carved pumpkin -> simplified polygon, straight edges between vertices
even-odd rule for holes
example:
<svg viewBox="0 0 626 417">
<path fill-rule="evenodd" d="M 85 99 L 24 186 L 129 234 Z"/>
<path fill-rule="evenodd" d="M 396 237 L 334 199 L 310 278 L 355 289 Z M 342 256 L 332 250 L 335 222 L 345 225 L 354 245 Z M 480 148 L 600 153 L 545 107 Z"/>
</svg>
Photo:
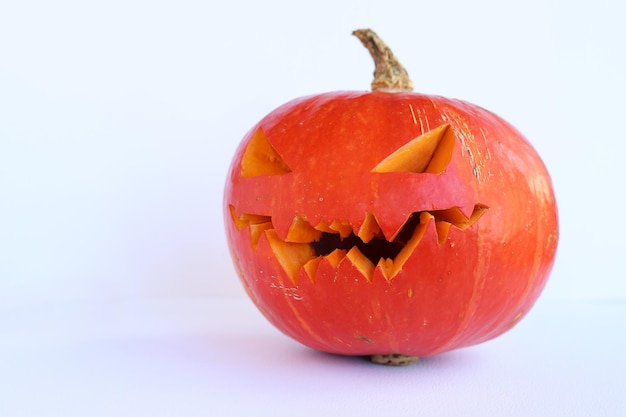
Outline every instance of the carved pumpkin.
<svg viewBox="0 0 626 417">
<path fill-rule="evenodd" d="M 369 355 L 381 363 L 405 364 L 420 356 L 426 356 L 486 341 L 510 329 L 531 308 L 543 288 L 554 260 L 558 237 L 556 206 L 549 176 L 538 154 L 517 130 L 493 113 L 461 101 L 409 92 L 410 83 L 386 46 L 370 31 L 356 31 L 378 63 L 373 92 L 335 92 L 297 99 L 274 110 L 249 131 L 235 154 L 227 180 L 224 203 L 227 238 L 236 269 L 250 297 L 271 323 L 288 335 L 314 349 L 343 355 Z M 391 64 L 392 78 L 401 73 L 401 82 L 381 74 Z"/>
</svg>

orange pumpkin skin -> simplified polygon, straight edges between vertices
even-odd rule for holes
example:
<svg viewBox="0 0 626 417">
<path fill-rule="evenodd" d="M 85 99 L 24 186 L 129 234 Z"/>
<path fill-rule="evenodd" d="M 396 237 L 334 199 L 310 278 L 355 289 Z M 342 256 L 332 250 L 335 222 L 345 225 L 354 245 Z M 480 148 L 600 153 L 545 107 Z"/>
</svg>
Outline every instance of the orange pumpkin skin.
<svg viewBox="0 0 626 417">
<path fill-rule="evenodd" d="M 530 310 L 543 289 L 555 259 L 558 237 L 557 208 L 549 174 L 535 150 L 515 128 L 491 112 L 461 101 L 409 92 L 334 92 L 293 100 L 270 113 L 245 136 L 233 159 L 225 187 L 224 208 L 227 239 L 236 270 L 249 296 L 269 321 L 286 334 L 315 350 L 346 355 L 399 354 L 423 357 L 491 340 L 509 329 Z M 418 244 L 391 278 L 382 265 L 371 265 L 369 277 L 347 256 L 316 255 L 315 260 L 297 269 L 295 276 L 286 272 L 271 242 L 284 241 L 295 218 L 306 219 L 310 225 L 327 225 L 337 220 L 358 233 L 369 212 L 375 218 L 385 238 L 394 235 L 412 214 L 430 213 L 432 221 L 426 221 Z M 454 140 L 449 162 L 442 172 L 371 172 L 380 162 L 413 139 L 447 124 Z M 253 137 L 260 131 L 288 168 L 273 175 L 242 175 L 242 160 Z M 465 229 L 452 225 L 446 233 L 439 233 L 437 212 L 456 207 L 469 218 L 475 207 L 486 208 L 479 219 Z M 245 221 L 241 222 L 241 213 L 256 214 L 269 221 L 255 237 Z"/>
</svg>

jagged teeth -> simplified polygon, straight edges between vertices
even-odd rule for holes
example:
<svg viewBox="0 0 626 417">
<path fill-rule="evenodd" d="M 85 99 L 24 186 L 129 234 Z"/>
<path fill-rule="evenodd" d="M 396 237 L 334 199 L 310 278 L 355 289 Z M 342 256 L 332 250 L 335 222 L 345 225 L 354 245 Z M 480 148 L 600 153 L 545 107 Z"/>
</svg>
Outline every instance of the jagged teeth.
<svg viewBox="0 0 626 417">
<path fill-rule="evenodd" d="M 380 267 L 383 274 L 387 279 L 391 279 L 397 275 L 418 245 L 424 234 L 430 221 L 433 217 L 429 212 L 422 212 L 420 216 L 420 222 L 398 255 L 393 259 L 380 259 L 376 266 L 355 245 L 348 250 L 342 249 L 336 249 L 327 255 L 317 255 L 311 245 L 307 243 L 301 243 L 289 242 L 281 240 L 273 229 L 266 230 L 265 233 L 276 258 L 292 281 L 297 282 L 297 277 L 302 267 L 313 282 L 321 261 L 325 260 L 336 269 L 341 262 L 347 259 L 370 281 L 373 277 L 376 267 Z"/>
<path fill-rule="evenodd" d="M 240 230 L 246 227 L 248 227 L 254 224 L 260 224 L 268 222 L 271 222 L 271 216 L 260 215 L 256 214 L 245 213 L 237 214 L 233 205 L 229 205 L 229 210 L 234 223 L 237 229 Z"/>
<path fill-rule="evenodd" d="M 356 247 L 352 247 L 349 252 L 345 255 L 359 271 L 363 275 L 369 280 L 371 281 L 374 275 L 375 267 L 369 259 Z"/>
<path fill-rule="evenodd" d="M 273 227 L 270 216 L 243 213 L 237 215 L 233 206 L 229 207 L 235 227 L 240 230 L 246 227 L 250 227 L 251 241 L 254 249 L 263 233 L 267 238 L 270 246 L 280 264 L 290 279 L 296 284 L 300 270 L 304 269 L 309 278 L 314 281 L 321 262 L 325 260 L 336 269 L 344 259 L 348 259 L 363 276 L 371 280 L 377 267 L 381 270 L 384 277 L 390 280 L 395 277 L 415 250 L 425 233 L 429 222 L 434 219 L 439 245 L 446 241 L 451 226 L 464 230 L 468 228 L 480 218 L 489 207 L 477 203 L 468 218 L 458 207 L 439 210 L 425 211 L 408 216 L 403 226 L 414 216 L 419 216 L 419 222 L 409 236 L 404 236 L 403 247 L 394 259 L 380 258 L 376 265 L 356 246 L 346 249 L 336 249 L 326 255 L 318 255 L 311 243 L 320 240 L 322 233 L 330 233 L 339 234 L 342 240 L 354 232 L 350 222 L 334 220 L 329 224 L 323 221 L 313 227 L 303 215 L 295 216 L 284 240 L 280 238 Z M 356 235 L 366 244 L 376 237 L 383 238 L 380 226 L 374 215 L 368 212 Z M 396 234 L 400 234 L 401 227 Z M 388 240 L 393 241 L 396 236 Z"/>
<path fill-rule="evenodd" d="M 250 227 L 251 239 L 252 246 L 256 248 L 259 239 L 265 230 L 273 229 L 273 225 L 270 216 L 260 215 L 247 213 L 243 213 L 239 215 L 236 214 L 234 206 L 230 205 L 229 208 L 232 219 L 237 229 L 240 230 L 246 227 Z"/>
<path fill-rule="evenodd" d="M 303 243 L 308 243 L 319 240 L 322 234 L 322 231 L 316 229 L 311 226 L 304 216 L 300 215 L 296 215 L 288 231 L 287 235 L 285 239 L 286 242 Z"/>
<path fill-rule="evenodd" d="M 452 225 L 461 230 L 466 230 L 478 220 L 485 212 L 488 208 L 487 206 L 480 204 L 475 204 L 472 212 L 468 218 L 458 207 L 453 207 L 448 209 L 436 210 L 429 212 L 434 216 L 439 244 L 443 244 L 446 239 Z"/>
<path fill-rule="evenodd" d="M 374 215 L 370 212 L 366 212 L 365 218 L 357 234 L 357 235 L 362 241 L 366 243 L 370 241 L 377 236 L 381 236 L 381 229 Z"/>
<path fill-rule="evenodd" d="M 303 243 L 287 242 L 280 239 L 274 229 L 265 230 L 265 234 L 269 242 L 271 248 L 285 272 L 292 281 L 296 282 L 300 269 L 311 260 L 317 257 L 315 251 L 311 245 L 307 243 Z"/>
<path fill-rule="evenodd" d="M 353 231 L 352 226 L 350 222 L 345 220 L 342 221 L 334 219 L 329 225 L 326 221 L 322 221 L 313 228 L 320 232 L 333 233 L 337 233 L 343 238 L 349 236 Z"/>
<path fill-rule="evenodd" d="M 251 241 L 253 248 L 256 248 L 258 242 L 264 231 L 269 230 L 273 230 L 273 226 L 271 222 L 264 222 L 266 223 L 252 224 L 250 225 Z"/>
<path fill-rule="evenodd" d="M 431 211 L 437 221 L 444 221 L 450 223 L 461 230 L 465 230 L 468 228 L 480 218 L 488 208 L 487 206 L 480 204 L 476 204 L 469 218 L 457 207 L 453 207 L 448 209 L 437 210 Z"/>
</svg>

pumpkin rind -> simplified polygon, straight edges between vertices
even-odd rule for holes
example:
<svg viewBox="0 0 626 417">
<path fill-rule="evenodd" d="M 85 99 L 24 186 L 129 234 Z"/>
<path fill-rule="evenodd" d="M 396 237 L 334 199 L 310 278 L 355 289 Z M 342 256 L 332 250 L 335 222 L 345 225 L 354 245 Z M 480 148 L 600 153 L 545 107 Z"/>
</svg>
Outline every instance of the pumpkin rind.
<svg viewBox="0 0 626 417">
<path fill-rule="evenodd" d="M 558 238 L 556 202 L 547 170 L 532 146 L 515 128 L 491 112 L 461 101 L 409 92 L 333 92 L 294 100 L 273 111 L 251 129 L 236 152 L 228 176 L 224 198 L 225 223 L 229 247 L 242 283 L 260 310 L 280 331 L 317 350 L 346 355 L 397 354 L 427 356 L 486 341 L 510 329 L 533 305 L 544 286 L 554 261 Z M 288 240 L 302 240 L 292 245 L 307 245 L 308 235 L 294 232 L 294 222 L 306 222 L 298 231 L 311 227 L 311 236 L 333 224 L 343 225 L 345 232 L 364 237 L 364 224 L 375 222 L 386 239 L 396 234 L 411 215 L 431 215 L 418 242 L 395 275 L 385 274 L 384 262 L 370 268 L 355 250 L 325 255 L 310 254 L 310 264 L 286 271 L 272 246 Z M 447 163 L 433 172 L 374 168 L 407 143 L 446 125 L 455 140 Z M 272 149 L 275 169 L 253 175 L 241 166 L 249 145 L 261 132 Z M 259 224 L 243 221 L 240 216 L 260 216 Z"/>
</svg>

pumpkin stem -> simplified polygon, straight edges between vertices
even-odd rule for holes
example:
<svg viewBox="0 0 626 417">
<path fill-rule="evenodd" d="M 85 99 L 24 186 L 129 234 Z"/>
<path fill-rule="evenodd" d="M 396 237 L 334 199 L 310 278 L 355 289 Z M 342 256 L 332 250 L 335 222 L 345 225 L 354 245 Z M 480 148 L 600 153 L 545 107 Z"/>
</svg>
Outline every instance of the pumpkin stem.
<svg viewBox="0 0 626 417">
<path fill-rule="evenodd" d="M 373 91 L 386 91 L 393 92 L 412 91 L 414 86 L 408 75 L 407 71 L 400 63 L 389 48 L 373 30 L 369 29 L 359 29 L 351 33 L 358 38 L 368 50 L 374 60 L 375 65 L 374 78 L 371 85 Z"/>
</svg>

